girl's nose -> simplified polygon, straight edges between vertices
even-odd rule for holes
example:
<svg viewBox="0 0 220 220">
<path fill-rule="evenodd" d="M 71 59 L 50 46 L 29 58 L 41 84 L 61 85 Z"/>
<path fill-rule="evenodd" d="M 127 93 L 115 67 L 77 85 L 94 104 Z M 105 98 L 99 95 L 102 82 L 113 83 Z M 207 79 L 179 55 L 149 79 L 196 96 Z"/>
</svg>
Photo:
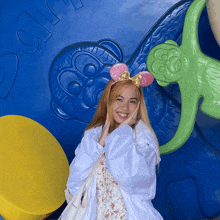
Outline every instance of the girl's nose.
<svg viewBox="0 0 220 220">
<path fill-rule="evenodd" d="M 129 102 L 126 102 L 122 103 L 122 107 L 121 105 L 122 109 L 127 110 L 129 110 Z"/>
</svg>

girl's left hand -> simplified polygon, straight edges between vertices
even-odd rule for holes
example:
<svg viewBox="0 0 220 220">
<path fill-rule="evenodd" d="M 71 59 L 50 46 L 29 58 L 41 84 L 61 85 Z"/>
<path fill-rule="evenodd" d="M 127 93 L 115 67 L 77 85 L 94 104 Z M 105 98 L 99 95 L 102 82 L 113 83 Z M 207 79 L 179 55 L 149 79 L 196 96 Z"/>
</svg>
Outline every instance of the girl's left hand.
<svg viewBox="0 0 220 220">
<path fill-rule="evenodd" d="M 120 127 L 124 125 L 128 125 L 131 126 L 136 123 L 138 111 L 139 110 L 140 102 L 139 102 L 135 110 L 128 119 L 127 119 L 118 126 Z"/>
<path fill-rule="evenodd" d="M 103 127 L 101 135 L 99 140 L 99 144 L 103 146 L 104 148 L 105 142 L 105 138 L 108 136 L 109 132 L 110 123 L 109 119 L 109 115 L 107 112 L 107 115 L 105 123 Z"/>
</svg>

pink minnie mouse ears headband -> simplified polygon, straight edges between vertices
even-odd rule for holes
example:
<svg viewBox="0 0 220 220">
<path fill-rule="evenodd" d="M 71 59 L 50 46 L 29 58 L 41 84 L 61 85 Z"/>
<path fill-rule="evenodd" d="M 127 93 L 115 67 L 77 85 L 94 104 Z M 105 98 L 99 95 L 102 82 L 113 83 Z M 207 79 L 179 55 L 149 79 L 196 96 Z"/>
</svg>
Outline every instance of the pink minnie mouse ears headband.
<svg viewBox="0 0 220 220">
<path fill-rule="evenodd" d="M 130 77 L 130 76 L 127 65 L 123 63 L 118 63 L 114 65 L 110 68 L 110 74 L 112 78 L 115 82 L 113 84 L 117 82 L 117 81 L 130 80 L 134 81 L 135 85 L 138 87 L 143 86 L 141 87 L 145 87 L 149 85 L 153 82 L 154 78 L 152 74 L 150 72 L 146 71 L 139 72 L 139 73 L 132 77 Z"/>
</svg>

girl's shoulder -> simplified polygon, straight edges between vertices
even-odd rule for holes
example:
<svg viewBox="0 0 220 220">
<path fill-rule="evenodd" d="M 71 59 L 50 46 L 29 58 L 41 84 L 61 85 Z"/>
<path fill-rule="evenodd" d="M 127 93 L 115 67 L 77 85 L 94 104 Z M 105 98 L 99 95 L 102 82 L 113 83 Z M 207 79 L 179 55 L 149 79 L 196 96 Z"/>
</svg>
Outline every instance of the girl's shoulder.
<svg viewBox="0 0 220 220">
<path fill-rule="evenodd" d="M 85 136 L 85 134 L 96 133 L 102 130 L 102 125 L 100 126 L 98 126 L 85 131 L 84 134 Z"/>
<path fill-rule="evenodd" d="M 84 138 L 86 136 L 90 136 L 91 135 L 96 139 L 98 139 L 101 133 L 102 129 L 102 125 L 100 126 L 98 126 L 85 131 L 84 134 Z"/>
</svg>

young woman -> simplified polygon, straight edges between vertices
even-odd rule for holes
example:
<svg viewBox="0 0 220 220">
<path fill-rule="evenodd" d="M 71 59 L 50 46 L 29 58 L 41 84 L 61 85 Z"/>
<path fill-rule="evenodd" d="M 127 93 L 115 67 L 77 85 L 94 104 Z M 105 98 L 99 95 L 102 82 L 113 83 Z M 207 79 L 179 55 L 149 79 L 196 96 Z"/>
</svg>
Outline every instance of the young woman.
<svg viewBox="0 0 220 220">
<path fill-rule="evenodd" d="M 148 72 L 142 72 L 131 78 L 129 76 L 128 67 L 124 64 L 116 64 L 109 70 L 112 78 L 107 85 L 102 95 L 93 119 L 87 128 L 82 139 L 75 152 L 75 157 L 70 166 L 70 173 L 67 185 L 67 197 L 71 197 L 75 195 L 88 176 L 94 165 L 104 150 L 104 155 L 99 165 L 94 174 L 89 193 L 87 209 L 83 219 L 88 220 L 120 219 L 135 220 L 159 220 L 163 219 L 157 210 L 152 205 L 151 200 L 155 197 L 156 187 L 156 165 L 160 162 L 160 158 L 157 138 L 150 124 L 148 117 L 141 86 L 146 86 L 152 83 L 154 77 Z"/>
</svg>

